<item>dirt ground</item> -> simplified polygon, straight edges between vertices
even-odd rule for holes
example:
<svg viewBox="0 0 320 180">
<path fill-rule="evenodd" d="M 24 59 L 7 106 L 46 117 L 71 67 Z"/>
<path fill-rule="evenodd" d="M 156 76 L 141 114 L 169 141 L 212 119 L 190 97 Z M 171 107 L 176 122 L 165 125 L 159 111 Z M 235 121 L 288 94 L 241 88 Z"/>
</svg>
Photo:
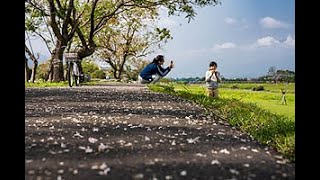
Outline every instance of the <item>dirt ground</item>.
<svg viewBox="0 0 320 180">
<path fill-rule="evenodd" d="M 205 114 L 202 107 L 184 99 L 165 94 L 150 92 L 144 85 L 128 84 L 117 85 L 89 86 L 52 88 L 26 88 L 25 93 L 25 180 L 63 180 L 67 180 L 144 179 L 160 180 L 179 179 L 209 180 L 214 179 L 220 180 L 230 179 L 234 180 L 295 179 L 295 164 L 290 163 L 271 148 L 260 144 L 249 136 L 232 127 L 228 123 Z"/>
</svg>

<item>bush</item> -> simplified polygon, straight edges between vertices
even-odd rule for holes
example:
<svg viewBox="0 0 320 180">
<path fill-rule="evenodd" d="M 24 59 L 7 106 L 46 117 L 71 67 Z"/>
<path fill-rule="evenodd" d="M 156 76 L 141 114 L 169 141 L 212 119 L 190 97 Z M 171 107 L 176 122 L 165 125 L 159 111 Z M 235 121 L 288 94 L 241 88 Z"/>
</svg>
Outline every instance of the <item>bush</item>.
<svg viewBox="0 0 320 180">
<path fill-rule="evenodd" d="M 101 79 L 105 79 L 106 77 L 106 75 L 104 71 L 102 70 L 98 70 L 94 71 L 92 74 L 91 72 L 91 77 L 94 78 Z"/>
<path fill-rule="evenodd" d="M 235 89 L 239 89 L 239 86 L 238 85 L 234 85 L 230 88 Z"/>
<path fill-rule="evenodd" d="M 258 87 L 253 87 L 252 90 L 255 91 L 263 91 L 264 89 L 264 87 L 262 86 L 256 86 Z"/>
</svg>

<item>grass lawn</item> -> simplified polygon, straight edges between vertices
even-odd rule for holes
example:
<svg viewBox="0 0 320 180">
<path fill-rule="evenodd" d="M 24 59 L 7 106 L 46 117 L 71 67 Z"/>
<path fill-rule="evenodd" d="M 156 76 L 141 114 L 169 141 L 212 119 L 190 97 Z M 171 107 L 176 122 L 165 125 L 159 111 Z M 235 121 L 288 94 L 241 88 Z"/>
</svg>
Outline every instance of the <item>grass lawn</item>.
<svg viewBox="0 0 320 180">
<path fill-rule="evenodd" d="M 282 84 L 259 84 L 248 83 L 244 84 L 222 84 L 219 90 L 220 97 L 228 99 L 238 99 L 246 103 L 255 103 L 256 105 L 273 113 L 281 115 L 285 115 L 294 121 L 295 117 L 295 103 L 294 84 L 288 84 L 290 85 Z M 206 94 L 206 89 L 205 85 L 184 85 L 178 84 L 174 86 L 175 91 L 185 90 L 190 92 L 202 94 Z M 287 89 L 286 97 L 287 101 L 287 105 L 281 104 L 281 99 L 282 95 L 281 93 L 281 89 Z M 260 85 L 265 87 L 265 91 L 253 91 L 250 89 Z M 233 89 L 234 86 L 237 86 L 237 89 Z"/>
</svg>

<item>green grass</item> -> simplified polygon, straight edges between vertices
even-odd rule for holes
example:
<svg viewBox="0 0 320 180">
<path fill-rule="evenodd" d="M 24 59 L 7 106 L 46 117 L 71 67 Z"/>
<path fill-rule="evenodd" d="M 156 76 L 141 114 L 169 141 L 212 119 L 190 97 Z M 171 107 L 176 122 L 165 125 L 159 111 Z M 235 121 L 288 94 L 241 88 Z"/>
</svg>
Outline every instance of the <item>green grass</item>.
<svg viewBox="0 0 320 180">
<path fill-rule="evenodd" d="M 291 93 L 286 94 L 287 104 L 288 105 L 281 104 L 281 100 L 282 94 L 279 92 L 270 92 L 245 90 L 233 89 L 227 89 L 221 88 L 220 91 L 221 97 L 231 99 L 231 98 L 238 99 L 243 102 L 250 103 L 254 103 L 258 106 L 262 108 L 270 111 L 277 114 L 284 115 L 294 120 L 295 116 L 295 94 Z"/>
<path fill-rule="evenodd" d="M 243 102 L 248 103 L 254 103 L 258 106 L 262 108 L 270 111 L 275 114 L 284 115 L 288 117 L 294 121 L 295 117 L 295 103 L 294 84 L 284 85 L 286 84 L 267 84 L 269 83 L 261 84 L 246 83 L 244 84 L 222 84 L 219 90 L 220 97 L 227 99 L 237 99 Z M 189 85 L 173 84 L 175 91 L 187 90 L 193 93 L 206 94 L 206 89 L 205 85 Z M 282 95 L 280 90 L 285 87 L 288 92 L 286 93 L 287 105 L 280 104 Z M 252 91 L 251 89 L 260 85 L 265 88 L 265 91 Z M 237 89 L 233 89 L 232 86 L 237 86 Z"/>
<path fill-rule="evenodd" d="M 68 81 L 52 82 L 42 81 L 38 81 L 33 83 L 29 82 L 25 82 L 25 87 L 69 87 L 68 82 Z M 81 86 L 88 85 L 95 85 L 101 82 L 98 80 L 91 80 L 93 81 L 83 82 L 80 84 Z"/>
<path fill-rule="evenodd" d="M 30 83 L 32 82 L 25 82 L 25 87 L 61 87 L 68 86 L 68 82 L 67 81 L 55 82 L 37 81 L 39 82 Z"/>
<path fill-rule="evenodd" d="M 251 90 L 253 87 L 262 86 L 264 87 L 265 91 L 274 92 L 279 93 L 277 92 L 281 92 L 281 89 L 284 89 L 288 91 L 287 93 L 295 93 L 295 83 L 276 83 L 278 84 L 272 83 L 223 83 L 219 86 L 222 88 L 234 88 Z"/>
<path fill-rule="evenodd" d="M 220 98 L 212 98 L 207 96 L 205 87 L 197 85 L 182 85 L 172 84 L 168 85 L 159 84 L 155 85 L 149 85 L 150 90 L 158 92 L 168 93 L 185 98 L 200 104 L 207 109 L 207 113 L 213 114 L 223 119 L 228 122 L 233 126 L 239 127 L 241 131 L 249 134 L 261 143 L 266 144 L 275 148 L 279 152 L 293 162 L 295 161 L 295 122 L 293 118 L 283 114 L 271 112 L 270 110 L 262 107 L 262 105 L 255 102 L 245 102 L 246 96 L 250 99 L 256 99 L 258 102 L 260 97 L 267 97 L 267 99 L 272 99 L 277 100 L 277 97 L 273 97 L 272 95 L 261 92 L 251 92 L 247 90 L 239 90 L 235 91 L 230 89 L 225 89 L 225 91 L 221 87 Z M 238 98 L 237 93 L 240 93 L 242 99 Z M 264 101 L 268 101 L 266 100 L 262 100 L 262 104 L 267 105 Z M 292 98 L 290 102 L 295 101 Z M 277 91 L 275 87 L 273 91 Z M 232 92 L 237 92 L 233 94 Z M 229 97 L 226 96 L 227 93 Z"/>
</svg>

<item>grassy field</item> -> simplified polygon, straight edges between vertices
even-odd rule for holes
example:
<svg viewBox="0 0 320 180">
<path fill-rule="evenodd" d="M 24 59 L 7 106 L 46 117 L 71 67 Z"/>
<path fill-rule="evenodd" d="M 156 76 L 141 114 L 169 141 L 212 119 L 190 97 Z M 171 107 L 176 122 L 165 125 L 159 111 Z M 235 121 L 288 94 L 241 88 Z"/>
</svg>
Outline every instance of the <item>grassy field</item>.
<svg viewBox="0 0 320 180">
<path fill-rule="evenodd" d="M 227 84 L 221 84 L 219 92 L 221 98 L 230 99 L 237 99 L 243 102 L 248 103 L 255 103 L 256 105 L 273 113 L 287 116 L 294 121 L 295 117 L 295 87 L 293 83 L 289 84 L 276 84 L 266 83 L 262 84 L 246 83 L 241 83 L 235 84 L 229 83 Z M 206 94 L 206 89 L 205 85 L 201 85 L 197 84 L 193 85 L 189 85 L 175 84 L 174 86 L 174 90 L 177 91 L 185 90 L 193 93 Z M 281 104 L 281 99 L 282 95 L 281 93 L 281 89 L 287 90 L 286 97 L 287 105 Z M 263 86 L 265 90 L 263 91 L 252 91 L 252 87 L 253 88 L 259 86 Z"/>
</svg>

